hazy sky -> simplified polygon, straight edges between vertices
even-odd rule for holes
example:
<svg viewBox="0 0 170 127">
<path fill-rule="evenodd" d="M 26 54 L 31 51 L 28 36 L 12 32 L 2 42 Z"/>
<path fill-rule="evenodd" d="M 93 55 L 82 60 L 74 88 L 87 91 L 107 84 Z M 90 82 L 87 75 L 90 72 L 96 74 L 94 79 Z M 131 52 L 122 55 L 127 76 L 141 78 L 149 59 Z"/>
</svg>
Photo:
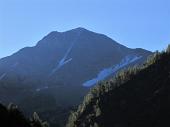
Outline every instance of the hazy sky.
<svg viewBox="0 0 170 127">
<path fill-rule="evenodd" d="M 36 44 L 38 40 L 39 40 L 47 34 L 52 31 L 64 31 L 81 26 L 85 28 L 96 32 L 105 34 L 122 44 L 132 48 L 139 47 L 151 50 L 153 51 L 157 49 L 160 50 L 166 47 L 169 41 L 170 44 L 170 0 L 0 0 L 0 58 L 5 56 L 10 55 L 21 48 L 28 46 L 32 46 Z"/>
</svg>

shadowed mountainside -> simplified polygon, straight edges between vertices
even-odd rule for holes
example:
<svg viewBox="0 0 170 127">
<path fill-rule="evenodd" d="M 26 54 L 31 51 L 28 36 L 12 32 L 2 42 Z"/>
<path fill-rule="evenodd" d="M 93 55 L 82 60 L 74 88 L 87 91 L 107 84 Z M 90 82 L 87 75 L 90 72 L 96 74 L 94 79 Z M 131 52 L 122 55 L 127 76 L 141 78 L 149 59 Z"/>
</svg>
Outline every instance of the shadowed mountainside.
<svg viewBox="0 0 170 127">
<path fill-rule="evenodd" d="M 165 52 L 160 53 L 156 52 L 153 57 L 152 57 L 142 66 L 131 68 L 127 70 L 121 72 L 114 78 L 108 81 L 102 83 L 98 85 L 89 92 L 85 98 L 83 103 L 79 106 L 78 110 L 71 115 L 68 123 L 68 127 L 166 127 L 170 126 L 170 120 L 169 122 L 170 114 L 170 45 Z"/>
<path fill-rule="evenodd" d="M 151 53 L 151 52 L 140 48 L 136 49 L 131 49 L 124 46 L 118 43 L 105 35 L 97 33 L 87 30 L 83 28 L 78 28 L 64 32 L 60 32 L 54 31 L 50 33 L 39 41 L 36 46 L 32 47 L 27 47 L 20 50 L 14 54 L 10 56 L 0 59 L 0 99 L 3 104 L 7 104 L 12 102 L 20 106 L 24 111 L 28 115 L 32 114 L 35 110 L 42 118 L 47 119 L 52 126 L 63 126 L 65 123 L 69 114 L 69 110 L 75 108 L 82 101 L 84 96 L 88 92 L 90 87 L 94 85 L 98 82 L 103 80 L 108 79 L 115 74 L 120 70 L 134 65 L 143 63 L 146 59 Z"/>
</svg>

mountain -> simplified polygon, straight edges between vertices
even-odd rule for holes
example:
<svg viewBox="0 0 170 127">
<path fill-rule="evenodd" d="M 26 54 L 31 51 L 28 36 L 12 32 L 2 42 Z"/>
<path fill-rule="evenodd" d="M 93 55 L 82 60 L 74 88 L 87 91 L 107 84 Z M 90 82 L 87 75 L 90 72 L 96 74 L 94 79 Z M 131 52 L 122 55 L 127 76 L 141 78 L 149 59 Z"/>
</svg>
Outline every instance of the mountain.
<svg viewBox="0 0 170 127">
<path fill-rule="evenodd" d="M 145 60 L 147 56 L 151 54 L 151 52 L 141 49 L 131 49 L 119 44 L 107 36 L 89 31 L 83 28 L 77 28 L 72 30 L 64 32 L 52 32 L 39 41 L 36 46 L 32 47 L 27 47 L 22 49 L 16 53 L 11 56 L 4 58 L 0 60 L 0 81 L 13 80 L 20 85 L 29 85 L 36 86 L 38 91 L 52 87 L 57 87 L 66 85 L 73 86 L 91 86 L 95 84 L 99 81 L 104 79 L 118 70 L 132 63 L 136 63 Z"/>
<path fill-rule="evenodd" d="M 18 105 L 29 115 L 34 111 L 38 111 L 42 118 L 46 119 L 54 126 L 56 126 L 56 123 L 52 123 L 57 121 L 62 127 L 69 113 L 69 109 L 74 109 L 83 99 L 84 95 L 88 92 L 90 88 L 98 82 L 108 79 L 112 76 L 116 74 L 116 72 L 120 70 L 134 65 L 143 63 L 148 56 L 152 54 L 151 52 L 140 48 L 135 49 L 131 49 L 124 46 L 120 44 L 108 37 L 102 34 L 97 33 L 87 30 L 83 28 L 77 28 L 64 32 L 60 32 L 54 31 L 50 33 L 39 41 L 34 47 L 26 47 L 22 49 L 10 56 L 0 59 L 0 101 L 6 104 L 12 102 Z"/>
<path fill-rule="evenodd" d="M 153 57 L 152 57 L 142 66 L 132 68 L 121 72 L 115 76 L 115 77 L 108 81 L 101 83 L 95 87 L 88 93 L 83 102 L 79 107 L 76 112 L 72 113 L 69 119 L 68 127 L 166 127 L 170 126 L 169 118 L 170 116 L 170 44 L 165 53 L 165 50 L 161 53 L 156 52 Z"/>
</svg>

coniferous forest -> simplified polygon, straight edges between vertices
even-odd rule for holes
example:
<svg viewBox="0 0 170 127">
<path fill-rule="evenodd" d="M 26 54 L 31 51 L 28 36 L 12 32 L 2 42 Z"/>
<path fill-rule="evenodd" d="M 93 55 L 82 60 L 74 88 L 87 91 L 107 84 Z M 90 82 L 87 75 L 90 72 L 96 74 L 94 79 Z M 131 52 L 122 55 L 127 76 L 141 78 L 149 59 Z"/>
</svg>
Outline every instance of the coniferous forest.
<svg viewBox="0 0 170 127">
<path fill-rule="evenodd" d="M 115 77 L 108 81 L 101 83 L 95 87 L 91 89 L 84 99 L 83 103 L 79 106 L 76 112 L 72 112 L 69 118 L 68 122 L 67 127 L 166 127 L 170 126 L 170 120 L 169 122 L 170 112 L 170 52 L 170 45 L 166 50 L 161 53 L 157 52 L 147 60 L 147 62 L 141 66 L 133 67 L 118 73 Z"/>
<path fill-rule="evenodd" d="M 0 126 L 5 127 L 49 127 L 49 124 L 45 121 L 43 121 L 41 120 L 36 112 L 34 112 L 31 118 L 26 118 L 23 114 L 18 108 L 17 106 L 11 103 L 12 104 L 10 104 L 6 107 L 0 104 Z"/>
</svg>

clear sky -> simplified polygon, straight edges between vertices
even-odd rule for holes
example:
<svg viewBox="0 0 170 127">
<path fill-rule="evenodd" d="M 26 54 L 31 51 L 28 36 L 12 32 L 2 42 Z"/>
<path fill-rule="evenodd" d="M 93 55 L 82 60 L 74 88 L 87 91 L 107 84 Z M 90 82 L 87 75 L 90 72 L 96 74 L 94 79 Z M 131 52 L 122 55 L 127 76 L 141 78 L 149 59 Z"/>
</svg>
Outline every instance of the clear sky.
<svg viewBox="0 0 170 127">
<path fill-rule="evenodd" d="M 38 40 L 39 40 L 47 34 L 52 31 L 64 31 L 81 26 L 85 28 L 96 32 L 105 34 L 122 44 L 127 46 L 133 48 L 139 47 L 154 51 L 164 49 L 170 41 L 170 0 L 0 0 L 0 58 L 6 56 L 10 55 L 20 49 L 26 46 L 32 46 L 36 44 Z"/>
</svg>

